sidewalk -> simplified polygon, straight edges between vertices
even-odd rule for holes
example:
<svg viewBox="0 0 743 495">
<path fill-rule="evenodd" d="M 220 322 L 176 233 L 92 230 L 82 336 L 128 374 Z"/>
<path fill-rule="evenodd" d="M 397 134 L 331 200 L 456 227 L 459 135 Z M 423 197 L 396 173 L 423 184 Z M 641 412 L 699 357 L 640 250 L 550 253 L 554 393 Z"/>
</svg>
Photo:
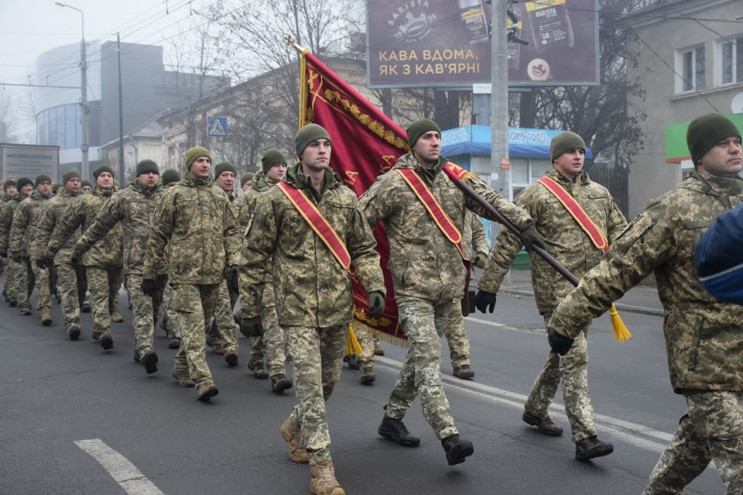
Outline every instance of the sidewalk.
<svg viewBox="0 0 743 495">
<path fill-rule="evenodd" d="M 615 304 L 618 310 L 657 316 L 663 316 L 663 312 L 656 287 L 652 285 L 645 285 L 641 284 L 629 290 L 621 299 L 620 298 Z M 501 285 L 501 290 L 505 292 L 522 295 L 533 296 L 533 291 L 531 281 L 531 274 L 530 270 L 515 270 L 511 269 L 505 277 Z M 482 271 L 477 268 L 471 282 L 471 288 L 476 289 L 477 281 Z"/>
</svg>

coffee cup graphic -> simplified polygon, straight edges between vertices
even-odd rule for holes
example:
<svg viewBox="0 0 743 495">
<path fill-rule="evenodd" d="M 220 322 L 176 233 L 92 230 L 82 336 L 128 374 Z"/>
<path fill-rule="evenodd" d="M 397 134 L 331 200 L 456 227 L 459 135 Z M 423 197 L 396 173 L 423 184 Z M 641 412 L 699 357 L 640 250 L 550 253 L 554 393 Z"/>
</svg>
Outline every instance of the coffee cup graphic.
<svg viewBox="0 0 743 495">
<path fill-rule="evenodd" d="M 527 74 L 531 80 L 540 81 L 544 81 L 550 79 L 550 67 L 548 63 L 543 59 L 539 58 L 535 58 L 528 63 L 527 68 Z"/>
</svg>

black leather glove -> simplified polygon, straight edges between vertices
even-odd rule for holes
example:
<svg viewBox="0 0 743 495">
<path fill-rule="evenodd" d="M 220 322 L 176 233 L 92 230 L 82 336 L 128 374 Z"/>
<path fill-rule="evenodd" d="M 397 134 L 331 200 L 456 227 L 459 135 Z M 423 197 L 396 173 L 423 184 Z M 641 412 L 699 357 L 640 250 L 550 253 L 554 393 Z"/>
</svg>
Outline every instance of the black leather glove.
<svg viewBox="0 0 743 495">
<path fill-rule="evenodd" d="M 261 318 L 260 316 L 249 318 L 241 318 L 239 326 L 240 332 L 247 337 L 259 337 L 263 335 L 263 330 Z"/>
<path fill-rule="evenodd" d="M 521 239 L 527 251 L 532 251 L 534 246 L 537 246 L 541 248 L 546 250 L 546 246 L 534 225 L 529 226 L 520 232 Z"/>
<path fill-rule="evenodd" d="M 228 284 L 230 289 L 234 292 L 238 292 L 239 288 L 239 272 L 238 265 L 231 265 L 228 270 Z"/>
<path fill-rule="evenodd" d="M 144 279 L 141 285 L 141 289 L 143 293 L 151 298 L 155 296 L 156 290 L 156 281 L 151 279 Z"/>
<path fill-rule="evenodd" d="M 473 265 L 481 269 L 485 268 L 487 263 L 488 255 L 487 253 L 476 253 L 472 261 Z"/>
<path fill-rule="evenodd" d="M 40 259 L 36 259 L 35 262 L 36 266 L 40 269 L 46 269 L 48 268 L 47 261 L 45 258 L 38 258 Z"/>
<path fill-rule="evenodd" d="M 493 313 L 496 302 L 496 294 L 492 293 L 479 289 L 475 297 L 475 306 L 480 312 L 485 313 L 487 309 L 489 313 Z"/>
<path fill-rule="evenodd" d="M 548 332 L 548 341 L 552 351 L 562 356 L 566 354 L 572 346 L 574 339 L 564 336 L 553 330 L 549 329 Z"/>
<path fill-rule="evenodd" d="M 368 294 L 369 303 L 368 306 L 367 316 L 371 317 L 375 317 L 380 316 L 383 312 L 385 305 L 385 297 L 383 293 L 379 291 L 374 291 Z"/>
</svg>

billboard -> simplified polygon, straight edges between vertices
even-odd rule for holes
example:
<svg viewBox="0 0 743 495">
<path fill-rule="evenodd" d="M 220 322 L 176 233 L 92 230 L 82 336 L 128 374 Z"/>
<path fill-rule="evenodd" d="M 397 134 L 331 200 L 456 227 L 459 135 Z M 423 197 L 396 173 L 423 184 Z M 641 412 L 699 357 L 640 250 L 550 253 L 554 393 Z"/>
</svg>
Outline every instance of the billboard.
<svg viewBox="0 0 743 495">
<path fill-rule="evenodd" d="M 482 0 L 372 0 L 367 0 L 367 70 L 368 86 L 374 88 L 397 87 L 466 87 L 491 81 L 490 5 Z M 598 0 L 537 0 L 515 3 L 510 6 L 512 14 L 507 23 L 518 38 L 525 40 L 529 45 L 508 42 L 509 86 L 598 85 Z"/>
</svg>

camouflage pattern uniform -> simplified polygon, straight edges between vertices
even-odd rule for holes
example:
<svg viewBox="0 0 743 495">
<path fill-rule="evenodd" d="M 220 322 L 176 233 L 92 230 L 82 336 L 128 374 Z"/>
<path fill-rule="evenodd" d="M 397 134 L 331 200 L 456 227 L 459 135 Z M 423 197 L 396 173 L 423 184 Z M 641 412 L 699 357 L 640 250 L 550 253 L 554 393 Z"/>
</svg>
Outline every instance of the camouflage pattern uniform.
<svg viewBox="0 0 743 495">
<path fill-rule="evenodd" d="M 456 311 L 465 292 L 466 269 L 458 248 L 446 238 L 434 222 L 424 205 L 397 171 L 402 168 L 412 169 L 417 173 L 461 232 L 465 221 L 465 210 L 470 209 L 481 216 L 491 216 L 478 202 L 463 193 L 442 170 L 447 161 L 443 158 L 429 171 L 420 166 L 411 152 L 400 158 L 392 170 L 381 176 L 361 198 L 360 204 L 371 226 L 383 220 L 390 243 L 390 266 L 401 326 L 407 337 L 409 348 L 396 384 L 385 407 L 386 415 L 394 419 L 402 419 L 415 397 L 419 394 L 424 416 L 439 440 L 458 433 L 451 415 L 449 404 L 443 389 L 440 368 L 440 338 L 447 326 L 464 326 L 461 312 Z M 482 180 L 473 176 L 464 179 L 471 187 L 521 229 L 532 224 L 526 212 L 486 186 Z"/>
<path fill-rule="evenodd" d="M 38 293 L 37 308 L 39 312 L 43 310 L 49 311 L 51 307 L 51 296 L 49 280 L 49 270 L 40 268 L 30 262 L 31 244 L 37 233 L 37 228 L 41 216 L 43 204 L 50 197 L 42 195 L 38 190 L 33 190 L 29 197 L 20 202 L 14 213 L 14 217 L 10 234 L 10 255 L 14 261 L 26 267 L 20 269 L 15 289 L 18 300 L 18 306 L 21 311 L 30 309 L 29 298 L 35 284 Z"/>
<path fill-rule="evenodd" d="M 20 270 L 26 268 L 12 259 L 8 258 L 9 240 L 11 227 L 15 210 L 20 202 L 20 194 L 15 194 L 6 202 L 0 207 L 0 251 L 7 260 L 5 270 L 5 290 L 6 298 L 13 304 L 17 304 L 17 299 L 15 282 L 19 276 Z"/>
<path fill-rule="evenodd" d="M 525 411 L 538 418 L 547 418 L 549 404 L 553 401 L 561 379 L 566 413 L 570 423 L 573 443 L 597 435 L 593 420 L 593 411 L 587 383 L 587 352 L 586 333 L 589 329 L 586 325 L 575 331 L 577 336 L 574 347 L 564 356 L 550 353 L 532 388 L 525 404 Z M 550 254 L 578 278 L 600 262 L 603 255 L 558 199 L 542 185 L 534 183 L 527 186 L 516 199 L 516 203 L 529 212 Z M 558 182 L 583 208 L 594 223 L 607 236 L 610 246 L 628 224 L 607 189 L 591 180 L 583 171 L 572 181 L 553 168 L 546 172 L 546 176 Z M 530 253 L 532 284 L 538 309 L 546 323 L 559 302 L 573 289 L 573 285 L 535 253 Z M 478 285 L 478 289 L 495 294 L 522 245 L 520 239 L 505 228 L 499 235 Z"/>
<path fill-rule="evenodd" d="M 154 280 L 163 261 L 166 244 L 169 250 L 169 263 L 168 282 L 173 288 L 174 295 L 173 308 L 176 313 L 177 324 L 182 333 L 182 342 L 175 359 L 176 374 L 183 373 L 186 368 L 199 393 L 214 383 L 205 357 L 205 329 L 215 311 L 220 285 L 224 283 L 225 268 L 239 263 L 239 250 L 236 234 L 236 222 L 226 196 L 214 188 L 212 179 L 197 179 L 188 173 L 176 186 L 166 190 L 152 218 L 152 227 L 144 260 L 144 279 Z"/>
<path fill-rule="evenodd" d="M 252 341 L 250 353 L 250 362 L 254 370 L 261 370 L 266 367 L 270 378 L 286 372 L 286 358 L 284 332 L 279 324 L 276 312 L 276 303 L 273 284 L 270 279 L 265 282 L 264 298 L 261 314 L 261 319 L 263 330 L 263 337 L 252 337 Z M 266 177 L 262 169 L 253 176 L 253 187 L 240 196 L 241 205 L 239 209 L 238 220 L 242 238 L 247 237 L 259 198 L 272 188 L 276 183 Z M 243 264 L 240 274 L 241 282 L 240 292 L 241 302 L 240 318 L 245 317 L 245 299 L 247 295 L 246 291 L 249 282 L 247 278 L 246 268 Z M 267 272 L 272 272 L 271 268 L 267 268 Z"/>
<path fill-rule="evenodd" d="M 311 466 L 326 466 L 332 464 L 329 448 L 330 440 L 324 401 L 328 400 L 340 376 L 348 329 L 354 311 L 350 276 L 284 194 L 273 186 L 260 198 L 246 242 L 243 272 L 247 280 L 245 311 L 247 317 L 259 316 L 265 299 L 265 282 L 273 280 L 276 298 L 276 314 L 286 337 L 288 357 L 292 360 L 297 403 L 290 416 L 291 423 L 300 428 Z M 342 184 L 336 174 L 326 169 L 321 193 L 316 192 L 299 163 L 287 169 L 286 182 L 304 192 L 343 241 L 351 257 L 353 271 L 368 292 L 377 291 L 384 293 L 383 277 L 371 229 L 359 209 L 356 195 Z"/>
<path fill-rule="evenodd" d="M 150 219 L 163 193 L 162 185 L 158 185 L 150 189 L 135 180 L 128 187 L 116 193 L 106 202 L 93 223 L 85 232 L 75 246 L 75 254 L 84 254 L 105 237 L 120 221 L 123 234 L 123 268 L 126 289 L 132 306 L 135 347 L 135 360 L 153 349 L 154 317 L 155 298 L 151 298 L 142 292 L 141 287 L 145 252 L 150 234 Z M 158 281 L 159 300 L 161 303 L 164 282 L 161 277 Z"/>
<path fill-rule="evenodd" d="M 713 460 L 727 487 L 727 493 L 743 493 L 743 312 L 743 306 L 719 301 L 707 293 L 695 274 L 694 249 L 701 236 L 720 214 L 743 202 L 743 180 L 718 178 L 695 170 L 691 175 L 670 192 L 650 202 L 646 210 L 633 220 L 628 227 L 615 241 L 602 261 L 582 278 L 580 283 L 556 308 L 547 327 L 569 337 L 578 336 L 593 318 L 605 312 L 612 302 L 653 272 L 664 309 L 664 330 L 671 383 L 675 392 L 686 396 L 687 410 L 672 441 L 652 472 L 645 494 L 678 493 Z"/>
<path fill-rule="evenodd" d="M 118 223 L 109 230 L 102 239 L 95 243 L 82 257 L 80 264 L 86 271 L 89 290 L 92 298 L 94 337 L 96 339 L 105 334 L 111 334 L 111 316 L 118 302 L 118 294 L 122 280 L 122 271 L 123 249 L 122 242 L 123 232 L 122 225 Z M 48 248 L 53 254 L 63 245 L 67 245 L 74 239 L 79 239 L 79 235 L 73 235 L 79 228 L 81 232 L 86 232 L 92 225 L 104 205 L 113 196 L 113 189 L 96 188 L 89 194 L 84 194 L 74 200 L 54 229 Z"/>
<path fill-rule="evenodd" d="M 465 213 L 464 227 L 462 233 L 462 246 L 465 253 L 471 261 L 475 254 L 482 253 L 486 255 L 489 251 L 484 225 L 480 218 L 468 209 Z M 448 344 L 452 368 L 456 369 L 465 366 L 470 366 L 471 362 L 470 357 L 470 346 L 468 337 L 465 330 L 464 325 L 455 324 L 451 327 L 445 327 L 444 334 Z M 458 308 L 456 304 L 452 304 L 452 310 L 456 312 L 461 312 L 461 308 Z M 456 314 L 452 318 L 456 323 Z"/>
<path fill-rule="evenodd" d="M 71 264 L 72 250 L 80 232 L 76 232 L 61 245 L 52 250 L 48 248 L 50 238 L 54 229 L 64 217 L 68 208 L 82 192 L 74 193 L 61 186 L 56 195 L 44 204 L 36 236 L 32 243 L 32 261 L 48 259 L 52 259 L 57 273 L 56 284 L 65 321 L 65 329 L 69 331 L 74 328 L 79 333 L 80 315 L 80 306 L 84 301 L 87 288 L 83 266 Z"/>
</svg>

